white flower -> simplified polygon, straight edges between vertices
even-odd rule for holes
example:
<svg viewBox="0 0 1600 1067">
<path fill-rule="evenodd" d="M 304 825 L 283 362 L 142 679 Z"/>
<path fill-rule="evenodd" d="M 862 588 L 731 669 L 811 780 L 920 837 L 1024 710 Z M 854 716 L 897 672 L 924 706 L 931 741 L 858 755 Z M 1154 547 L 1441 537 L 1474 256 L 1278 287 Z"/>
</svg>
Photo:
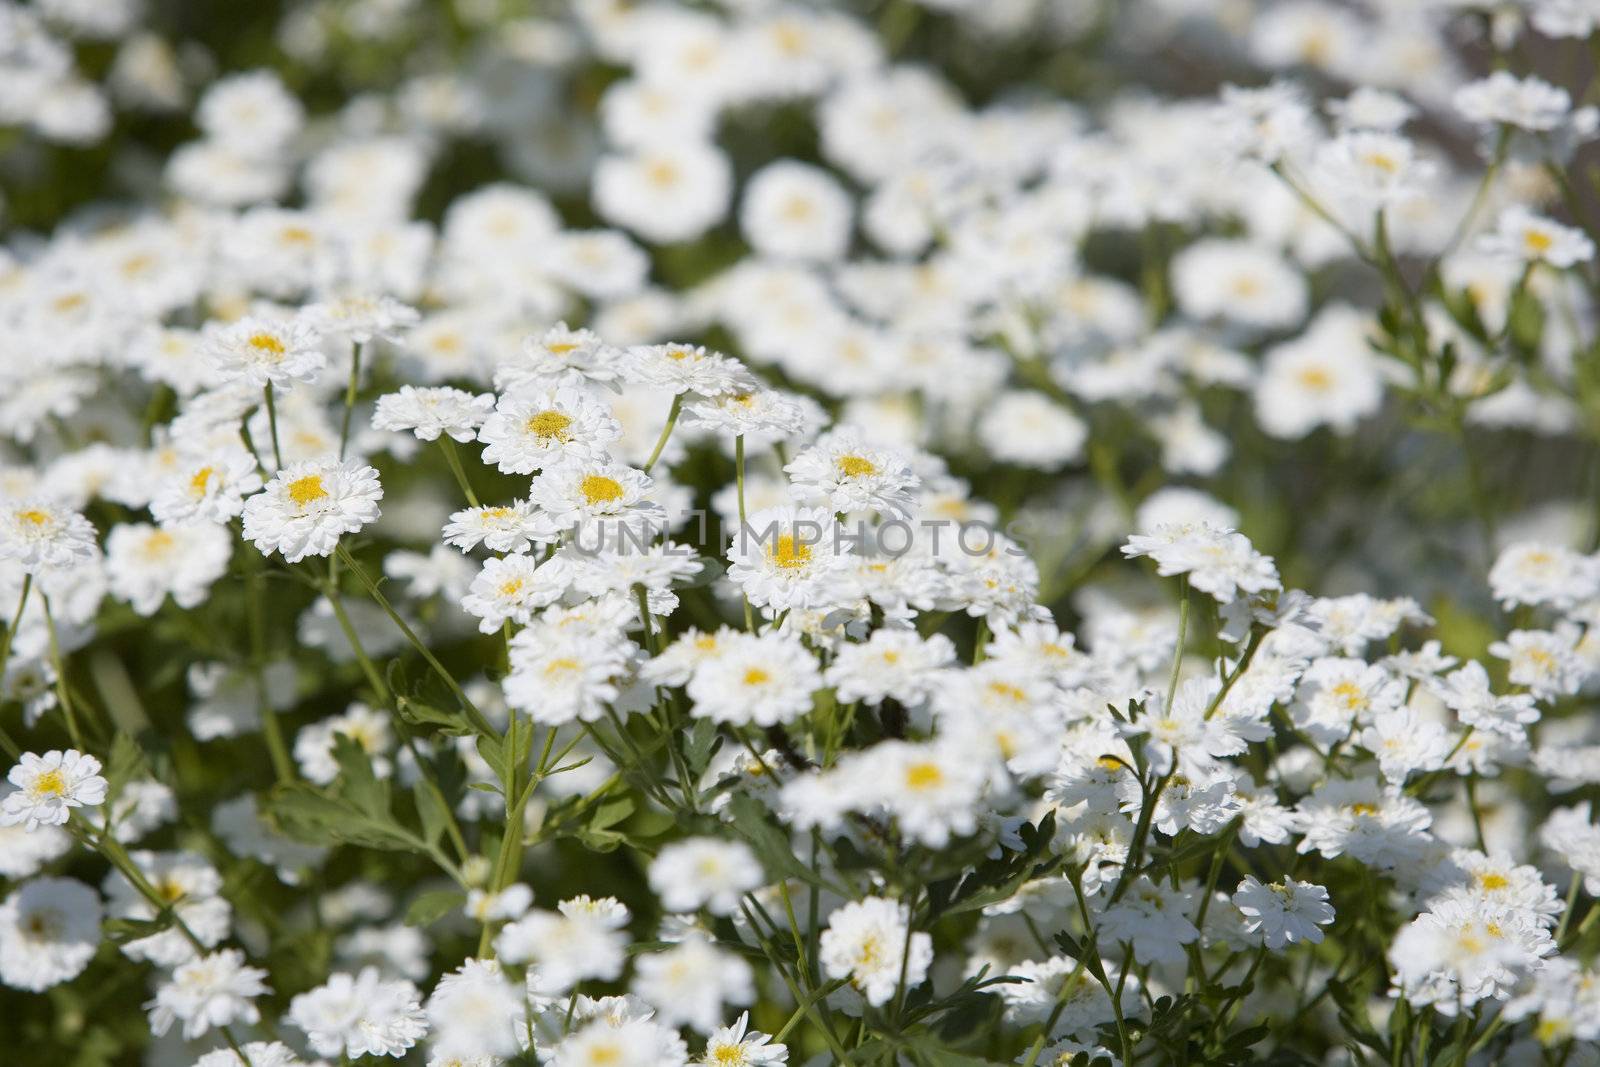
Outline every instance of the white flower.
<svg viewBox="0 0 1600 1067">
<path fill-rule="evenodd" d="M 592 899 L 585 896 L 560 902 L 557 912 L 532 910 L 504 927 L 493 942 L 498 956 L 508 962 L 528 965 L 528 983 L 530 990 L 540 995 L 563 996 L 579 982 L 591 979 L 610 981 L 619 977 L 624 969 L 628 939 L 624 929 L 629 917 L 627 908 L 613 898 Z"/>
<path fill-rule="evenodd" d="M 1193 243 L 1174 256 L 1171 269 L 1174 295 L 1182 312 L 1196 320 L 1224 319 L 1261 330 L 1277 330 L 1295 327 L 1304 318 L 1310 297 L 1304 276 L 1279 254 L 1266 246 L 1244 241 L 1208 238 Z"/>
<path fill-rule="evenodd" d="M 1372 131 L 1356 131 L 1340 135 L 1322 146 L 1316 156 L 1316 173 L 1335 193 L 1366 210 L 1395 206 L 1420 197 L 1436 174 L 1436 167 L 1418 158 L 1414 142 L 1398 134 Z"/>
<path fill-rule="evenodd" d="M 583 537 L 583 527 L 593 524 L 601 534 L 588 533 L 591 538 L 620 536 L 620 530 L 639 531 L 661 524 L 664 516 L 662 508 L 646 496 L 654 483 L 643 472 L 610 461 L 573 460 L 544 471 L 532 481 L 529 499 L 542 508 L 556 526 L 562 529 L 579 528 L 578 536 Z"/>
<path fill-rule="evenodd" d="M 1291 439 L 1300 438 L 1322 424 L 1343 435 L 1352 432 L 1361 420 L 1376 413 L 1383 401 L 1383 383 L 1366 337 L 1371 320 L 1350 306 L 1336 305 L 1325 309 L 1302 335 L 1268 350 L 1254 396 L 1256 416 L 1263 430 L 1276 438 Z"/>
<path fill-rule="evenodd" d="M 0 499 L 0 560 L 16 560 L 28 571 L 36 572 L 42 568 L 67 568 L 92 558 L 96 552 L 95 529 L 84 516 L 51 501 L 39 499 L 8 500 Z"/>
<path fill-rule="evenodd" d="M 1456 90 L 1453 99 L 1454 107 L 1470 121 L 1487 125 L 1503 124 L 1537 132 L 1553 130 L 1565 120 L 1571 108 L 1571 97 L 1567 91 L 1536 77 L 1520 79 L 1507 70 L 1497 70 L 1487 77 L 1467 84 Z"/>
<path fill-rule="evenodd" d="M 241 1066 L 238 1054 L 231 1048 L 223 1047 L 204 1054 L 195 1062 L 194 1067 L 308 1067 L 289 1047 L 279 1042 L 256 1041 L 245 1043 L 240 1047 L 246 1062 Z"/>
<path fill-rule="evenodd" d="M 840 529 L 831 510 L 780 505 L 751 514 L 732 540 L 728 550 L 729 559 L 728 578 L 737 583 L 752 604 L 775 612 L 824 605 L 833 598 L 835 584 L 844 571 L 847 562 Z"/>
<path fill-rule="evenodd" d="M 626 364 L 629 379 L 639 384 L 669 391 L 674 394 L 693 393 L 703 397 L 747 394 L 757 387 L 757 381 L 739 360 L 700 346 L 673 343 L 628 349 Z"/>
<path fill-rule="evenodd" d="M 553 390 L 516 392 L 501 397 L 478 431 L 477 438 L 484 443 L 483 462 L 496 465 L 505 473 L 527 474 L 568 461 L 596 462 L 606 460 L 608 445 L 622 436 L 622 428 L 605 406 L 579 387 L 563 387 Z"/>
<path fill-rule="evenodd" d="M 407 980 L 383 981 L 376 968 L 366 967 L 357 975 L 337 972 L 327 982 L 290 1000 L 288 1020 L 307 1034 L 307 1042 L 318 1055 L 356 1058 L 367 1055 L 403 1056 L 428 1031 L 417 988 Z"/>
<path fill-rule="evenodd" d="M 443 530 L 445 543 L 467 552 L 481 544 L 497 553 L 524 553 L 533 543 L 550 543 L 558 540 L 559 532 L 547 518 L 535 510 L 530 502 L 518 500 L 509 505 L 477 506 L 452 513 Z"/>
<path fill-rule="evenodd" d="M 783 1043 L 774 1043 L 770 1035 L 757 1031 L 748 1031 L 748 1012 L 743 1012 L 733 1026 L 717 1028 L 709 1037 L 705 1051 L 699 1059 L 692 1062 L 690 1067 L 761 1067 L 774 1064 L 788 1064 L 788 1049 Z"/>
<path fill-rule="evenodd" d="M 1521 205 L 1513 205 L 1503 210 L 1497 221 L 1496 229 L 1480 238 L 1479 243 L 1485 252 L 1519 263 L 1544 263 L 1559 269 L 1565 269 L 1594 258 L 1595 250 L 1593 242 L 1579 229 L 1556 222 Z"/>
<path fill-rule="evenodd" d="M 271 320 L 253 317 L 246 317 L 223 328 L 210 330 L 205 339 L 206 351 L 213 367 L 224 380 L 240 382 L 258 389 L 266 385 L 287 386 L 296 381 L 310 382 L 320 374 L 328 362 L 317 331 L 301 319 Z"/>
<path fill-rule="evenodd" d="M 444 434 L 461 443 L 472 441 L 494 406 L 494 397 L 489 394 L 473 394 L 450 387 L 417 387 L 407 385 L 378 399 L 371 425 L 380 430 L 414 433 L 419 440 L 434 441 Z"/>
<path fill-rule="evenodd" d="M 606 156 L 594 168 L 592 201 L 600 215 L 654 243 L 671 244 L 696 238 L 727 215 L 733 177 L 728 159 L 719 148 L 709 144 L 684 141 L 638 148 L 626 155 Z"/>
<path fill-rule="evenodd" d="M 765 884 L 766 878 L 758 859 L 746 844 L 709 838 L 692 838 L 665 846 L 650 864 L 648 876 L 651 889 L 659 898 L 664 909 L 673 912 L 693 912 L 703 907 L 715 915 L 732 915 L 738 912 L 741 897 Z"/>
<path fill-rule="evenodd" d="M 426 1003 L 427 1018 L 433 1029 L 432 1040 L 436 1054 L 466 1058 L 481 1056 L 512 1057 L 520 1050 L 519 1035 L 525 1026 L 526 1008 L 524 996 L 505 976 L 499 964 L 493 959 L 469 959 L 441 979 Z"/>
<path fill-rule="evenodd" d="M 186 462 L 157 488 L 150 505 L 151 513 L 159 523 L 176 525 L 195 522 L 225 523 L 242 513 L 245 497 L 258 491 L 263 484 L 254 459 L 241 446 L 217 451 Z"/>
<path fill-rule="evenodd" d="M 1511 544 L 1502 549 L 1488 575 L 1489 584 L 1495 596 L 1507 610 L 1523 604 L 1548 604 L 1560 608 L 1567 608 L 1600 595 L 1600 563 L 1593 557 L 1583 556 L 1563 546 L 1524 541 Z"/>
<path fill-rule="evenodd" d="M 23 753 L 18 764 L 9 771 L 8 779 L 17 789 L 0 800 L 0 823 L 7 825 L 24 824 L 29 831 L 40 825 L 62 825 L 69 820 L 72 808 L 98 806 L 104 802 L 108 787 L 107 779 L 100 776 L 101 762 L 93 757 L 71 749 L 65 751 L 51 750 L 40 756 L 33 753 Z"/>
<path fill-rule="evenodd" d="M 142 522 L 115 526 L 106 540 L 106 564 L 110 590 L 114 596 L 131 604 L 138 615 L 153 616 L 169 593 L 179 608 L 192 609 L 205 600 L 213 583 L 226 573 L 233 548 L 233 537 L 224 527 L 210 524 L 156 527 Z"/>
<path fill-rule="evenodd" d="M 195 1040 L 211 1029 L 241 1022 L 252 1025 L 260 1019 L 259 1011 L 252 1002 L 254 998 L 271 992 L 264 982 L 267 971 L 245 965 L 244 953 L 235 949 L 226 949 L 182 964 L 173 971 L 170 979 L 159 987 L 155 998 L 145 1005 L 149 1012 L 150 1028 L 155 1035 L 162 1036 L 179 1020 L 183 1023 L 182 1032 L 185 1040 Z"/>
<path fill-rule="evenodd" d="M 388 777 L 393 768 L 386 755 L 393 743 L 389 715 L 360 702 L 353 702 L 344 712 L 303 727 L 296 736 L 293 753 L 301 772 L 308 780 L 320 784 L 332 783 L 341 771 L 335 756 L 336 737 L 344 737 L 356 743 L 372 762 L 374 774 L 379 778 Z"/>
<path fill-rule="evenodd" d="M 1135 959 L 1141 963 L 1183 961 L 1183 946 L 1197 941 L 1200 933 L 1188 916 L 1193 899 L 1193 892 L 1156 882 L 1141 873 L 1118 903 L 1108 907 L 1100 916 L 1097 929 L 1101 943 L 1108 946 L 1123 942 L 1131 943 Z"/>
<path fill-rule="evenodd" d="M 871 897 L 848 903 L 832 912 L 820 939 L 818 959 L 828 978 L 849 978 L 852 986 L 873 1006 L 882 1006 L 893 997 L 904 972 L 904 986 L 908 991 L 923 982 L 934 955 L 931 935 L 917 931 L 907 938 L 908 915 L 904 904 L 882 897 Z"/>
<path fill-rule="evenodd" d="M 784 469 L 792 478 L 795 492 L 800 501 L 837 513 L 867 511 L 899 518 L 908 517 L 914 504 L 913 492 L 921 483 L 904 457 L 892 451 L 871 445 L 849 430 L 827 433 L 813 445 L 799 453 Z"/>
<path fill-rule="evenodd" d="M 328 556 L 334 551 L 341 534 L 356 532 L 379 517 L 378 501 L 383 494 L 375 468 L 353 461 L 306 461 L 281 470 L 262 491 L 248 499 L 243 510 L 243 535 L 266 556 L 279 551 L 287 562 L 294 563 L 309 555 Z"/>
<path fill-rule="evenodd" d="M 185 852 L 154 852 L 141 850 L 128 853 L 131 861 L 162 901 L 171 903 L 176 916 L 201 945 L 209 949 L 222 941 L 231 932 L 232 908 L 222 895 L 222 878 L 217 869 L 196 854 Z M 182 928 L 172 925 L 124 943 L 121 948 L 126 957 L 172 967 L 195 958 L 197 950 Z M 108 912 L 116 917 L 148 921 L 157 919 L 158 908 L 117 872 L 109 872 L 102 886 L 108 900 Z"/>
<path fill-rule="evenodd" d="M 301 102 L 286 89 L 277 74 L 268 69 L 228 75 L 207 87 L 195 111 L 196 126 L 219 145 L 254 159 L 266 160 L 279 153 L 300 130 L 305 118 Z"/>
<path fill-rule="evenodd" d="M 915 630 L 880 629 L 873 632 L 866 642 L 846 644 L 839 648 L 827 671 L 826 682 L 837 689 L 837 698 L 842 704 L 860 700 L 875 707 L 891 696 L 907 707 L 916 707 L 924 702 L 941 681 L 940 669 L 951 664 L 955 658 L 955 647 L 948 637 L 937 633 L 924 640 Z"/>
<path fill-rule="evenodd" d="M 93 889 L 73 879 L 48 877 L 29 881 L 11 893 L 0 907 L 0 984 L 37 993 L 78 976 L 87 968 L 100 943 L 101 902 Z"/>
<path fill-rule="evenodd" d="M 1319 927 L 1333 922 L 1336 913 L 1328 902 L 1328 893 L 1324 887 L 1286 877 L 1282 881 L 1265 885 L 1247 875 L 1230 898 L 1244 917 L 1244 927 L 1249 932 L 1259 934 L 1268 949 L 1278 949 L 1289 943 L 1301 942 L 1321 943 L 1325 936 Z"/>
<path fill-rule="evenodd" d="M 386 295 L 375 296 L 357 293 L 347 293 L 307 305 L 303 312 L 307 322 L 323 333 L 346 338 L 356 345 L 364 345 L 376 338 L 394 343 L 420 321 L 420 314 L 413 308 Z"/>
<path fill-rule="evenodd" d="M 714 1029 L 722 1017 L 723 1004 L 751 1004 L 755 998 L 754 973 L 743 957 L 716 947 L 706 937 L 695 935 L 665 951 L 638 956 L 631 991 L 654 1007 L 663 1022 L 671 1026 L 687 1025 L 705 1033 Z"/>
<path fill-rule="evenodd" d="M 774 632 L 758 636 L 741 634 L 728 638 L 716 655 L 697 668 L 687 687 L 693 716 L 721 722 L 766 726 L 793 721 L 811 710 L 813 692 L 823 685 L 815 658 L 797 638 Z"/>
<path fill-rule="evenodd" d="M 1046 471 L 1056 471 L 1081 458 L 1088 436 L 1088 426 L 1075 414 L 1043 393 L 1029 390 L 1011 390 L 1002 393 L 989 402 L 977 425 L 979 438 L 996 461 Z"/>
<path fill-rule="evenodd" d="M 587 382 L 611 383 L 618 377 L 618 352 L 589 330 L 569 328 L 563 321 L 541 334 L 524 338 L 519 356 L 499 363 L 494 372 L 494 384 L 497 389 L 506 394 L 581 385 Z"/>
<path fill-rule="evenodd" d="M 1255 593 L 1281 587 L 1272 558 L 1260 555 L 1241 533 L 1216 529 L 1203 524 L 1195 527 L 1168 526 L 1158 528 L 1152 535 L 1132 535 L 1122 549 L 1126 557 L 1148 556 L 1157 562 L 1159 574 L 1165 577 L 1186 574 L 1192 587 L 1210 594 L 1221 603 L 1229 603 L 1241 593 Z"/>
<path fill-rule="evenodd" d="M 487 559 L 461 602 L 462 609 L 479 619 L 479 631 L 494 634 L 507 620 L 526 625 L 530 620 L 534 611 L 556 602 L 565 594 L 572 580 L 572 567 L 564 557 L 556 556 L 542 563 L 527 553 Z"/>
<path fill-rule="evenodd" d="M 841 185 L 829 172 L 817 167 L 785 159 L 767 165 L 748 179 L 739 215 L 740 227 L 750 245 L 759 253 L 777 258 L 827 262 L 841 259 L 848 248 L 852 218 L 851 201 Z"/>
</svg>

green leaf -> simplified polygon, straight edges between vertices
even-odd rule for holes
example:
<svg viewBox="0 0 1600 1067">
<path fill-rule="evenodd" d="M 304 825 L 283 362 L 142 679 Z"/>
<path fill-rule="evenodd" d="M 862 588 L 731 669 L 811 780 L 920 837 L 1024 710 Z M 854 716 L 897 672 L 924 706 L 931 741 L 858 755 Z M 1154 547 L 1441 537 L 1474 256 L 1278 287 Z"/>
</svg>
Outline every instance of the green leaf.
<svg viewBox="0 0 1600 1067">
<path fill-rule="evenodd" d="M 430 844 L 437 843 L 445 833 L 452 816 L 441 799 L 428 782 L 419 780 L 413 787 L 413 798 L 421 825 L 424 839 Z"/>
<path fill-rule="evenodd" d="M 412 901 L 404 916 L 405 925 L 419 927 L 427 926 L 465 905 L 467 898 L 465 894 L 456 890 L 439 890 L 422 894 Z"/>
<path fill-rule="evenodd" d="M 850 898 L 849 892 L 833 885 L 798 859 L 794 852 L 788 834 L 769 820 L 766 809 L 755 799 L 746 795 L 734 795 L 725 809 L 734 831 L 750 845 L 770 877 L 785 879 L 796 878 L 806 883 Z"/>
</svg>

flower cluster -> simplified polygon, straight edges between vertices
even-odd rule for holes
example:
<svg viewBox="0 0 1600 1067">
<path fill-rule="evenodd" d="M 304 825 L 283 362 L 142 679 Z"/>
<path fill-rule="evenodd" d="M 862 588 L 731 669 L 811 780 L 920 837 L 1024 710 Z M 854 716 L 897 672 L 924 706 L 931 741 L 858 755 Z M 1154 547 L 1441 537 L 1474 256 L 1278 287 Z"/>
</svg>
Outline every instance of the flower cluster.
<svg viewBox="0 0 1600 1067">
<path fill-rule="evenodd" d="M 389 1059 L 431 1067 L 651 1067 L 1591 1063 L 1600 1034 L 1600 269 L 1596 212 L 1600 7 L 1578 0 L 1388 4 L 1372 0 L 735 2 L 284 0 L 234 23 L 135 0 L 0 0 L 0 163 L 8 228 L 0 245 L 0 879 L 0 1034 L 38 1063 L 299 1067 Z"/>
</svg>

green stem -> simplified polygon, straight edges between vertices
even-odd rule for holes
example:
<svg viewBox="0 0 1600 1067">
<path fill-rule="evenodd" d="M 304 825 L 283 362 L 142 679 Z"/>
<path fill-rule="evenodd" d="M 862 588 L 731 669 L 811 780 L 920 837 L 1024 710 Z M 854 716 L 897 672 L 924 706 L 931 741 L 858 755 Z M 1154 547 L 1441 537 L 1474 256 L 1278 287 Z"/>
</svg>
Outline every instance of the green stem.
<svg viewBox="0 0 1600 1067">
<path fill-rule="evenodd" d="M 468 480 L 460 459 L 454 440 L 447 434 L 442 434 L 439 439 L 441 446 L 451 470 L 468 503 L 473 507 L 481 506 Z"/>
<path fill-rule="evenodd" d="M 341 462 L 345 459 L 351 426 L 353 408 L 358 390 L 360 371 L 364 345 L 357 342 L 352 348 L 351 367 L 345 397 L 338 456 Z"/>
<path fill-rule="evenodd" d="M 50 658 L 56 674 L 56 690 L 64 715 L 73 746 L 81 751 L 84 747 L 75 711 L 66 682 L 65 665 L 60 650 L 57 631 L 55 626 L 48 596 L 41 591 L 41 596 L 48 634 Z"/>
<path fill-rule="evenodd" d="M 650 455 L 642 469 L 647 474 L 652 470 L 664 449 L 673 431 L 681 410 L 684 399 L 684 393 L 677 393 L 674 397 L 663 429 Z"/>
<path fill-rule="evenodd" d="M 475 730 L 486 736 L 497 736 L 497 732 L 467 696 L 459 684 L 397 612 L 378 586 L 357 562 L 341 542 L 336 547 L 336 552 L 347 568 L 358 577 L 376 603 L 384 610 L 410 644 L 418 651 L 460 702 Z"/>
<path fill-rule="evenodd" d="M 741 545 L 747 534 L 747 518 L 745 484 L 746 466 L 745 443 L 744 435 L 735 435 L 736 490 L 740 528 L 738 535 Z M 747 596 L 742 598 L 745 625 L 748 632 L 754 632 L 755 628 L 752 609 Z"/>
<path fill-rule="evenodd" d="M 264 387 L 265 405 L 268 417 L 271 440 L 276 470 L 282 471 L 283 465 L 277 423 L 273 385 L 269 381 Z"/>
</svg>

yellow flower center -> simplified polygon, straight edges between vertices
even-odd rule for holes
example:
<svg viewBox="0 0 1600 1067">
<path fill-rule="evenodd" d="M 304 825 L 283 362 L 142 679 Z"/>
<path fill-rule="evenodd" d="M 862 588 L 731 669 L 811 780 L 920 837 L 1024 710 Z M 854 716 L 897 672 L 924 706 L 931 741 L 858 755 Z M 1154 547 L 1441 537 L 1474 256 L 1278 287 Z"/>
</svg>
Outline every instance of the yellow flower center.
<svg viewBox="0 0 1600 1067">
<path fill-rule="evenodd" d="M 768 549 L 768 558 L 777 567 L 787 570 L 802 568 L 808 564 L 812 556 L 812 552 L 809 546 L 799 542 L 793 534 L 786 533 L 779 536 L 775 545 Z"/>
<path fill-rule="evenodd" d="M 1026 701 L 1026 693 L 1019 687 L 1003 682 L 995 681 L 988 684 L 989 691 L 995 695 L 1014 702 L 1020 703 Z"/>
<path fill-rule="evenodd" d="M 1548 252 L 1553 245 L 1553 238 L 1549 233 L 1537 230 L 1529 230 L 1524 232 L 1524 245 L 1531 253 L 1540 254 Z"/>
<path fill-rule="evenodd" d="M 321 476 L 313 474 L 295 479 L 288 483 L 286 492 L 289 498 L 297 507 L 302 508 L 329 496 Z"/>
<path fill-rule="evenodd" d="M 877 466 L 862 456 L 851 454 L 838 457 L 837 467 L 844 476 L 851 477 L 860 477 L 869 476 L 877 473 Z"/>
<path fill-rule="evenodd" d="M 515 578 L 503 583 L 498 589 L 502 596 L 509 597 L 514 596 L 522 589 L 524 582 L 522 578 Z"/>
<path fill-rule="evenodd" d="M 937 764 L 930 762 L 922 762 L 913 764 L 906 769 L 904 778 L 906 787 L 913 790 L 925 790 L 937 787 L 944 781 L 944 774 L 942 770 Z"/>
<path fill-rule="evenodd" d="M 170 533 L 164 530 L 156 530 L 148 534 L 141 548 L 146 559 L 153 559 L 167 554 L 176 545 L 176 538 Z"/>
<path fill-rule="evenodd" d="M 1374 816 L 1378 814 L 1378 810 L 1377 806 L 1370 803 L 1362 802 L 1357 802 L 1349 806 L 1348 810 L 1353 814 L 1367 816 Z"/>
<path fill-rule="evenodd" d="M 259 353 L 262 353 L 274 358 L 281 358 L 287 350 L 282 340 L 271 333 L 261 332 L 251 335 L 248 339 L 247 344 Z"/>
<path fill-rule="evenodd" d="M 197 471 L 190 479 L 188 488 L 191 495 L 198 498 L 204 496 L 208 489 L 210 480 L 215 473 L 215 468 L 207 466 Z"/>
<path fill-rule="evenodd" d="M 588 475 L 582 479 L 579 488 L 588 504 L 595 505 L 614 502 L 622 498 L 624 491 L 622 485 L 614 479 L 600 475 Z"/>
<path fill-rule="evenodd" d="M 1332 376 L 1323 367 L 1306 367 L 1299 371 L 1296 377 L 1300 384 L 1309 390 L 1319 392 L 1328 390 L 1333 384 Z"/>
<path fill-rule="evenodd" d="M 545 669 L 545 674 L 550 677 L 560 674 L 577 671 L 580 667 L 579 661 L 572 658 L 558 658 L 550 662 Z"/>
<path fill-rule="evenodd" d="M 526 430 L 538 438 L 565 441 L 570 439 L 567 429 L 573 421 L 571 417 L 556 410 L 550 409 L 539 412 L 528 419 L 525 425 Z"/>
<path fill-rule="evenodd" d="M 545 343 L 544 347 L 550 354 L 559 356 L 564 355 L 581 347 L 576 342 L 558 342 Z"/>
<path fill-rule="evenodd" d="M 1504 889 L 1509 887 L 1511 883 L 1508 877 L 1496 872 L 1487 872 L 1477 875 L 1477 881 L 1480 887 L 1486 891 L 1495 891 Z"/>
<path fill-rule="evenodd" d="M 39 509 L 24 509 L 16 513 L 16 518 L 21 523 L 37 527 L 47 526 L 50 517 L 48 513 Z"/>
<path fill-rule="evenodd" d="M 510 517 L 513 513 L 511 508 L 501 506 L 484 508 L 480 515 L 486 519 L 491 519 L 498 520 Z"/>
<path fill-rule="evenodd" d="M 711 1061 L 716 1064 L 723 1065 L 742 1065 L 745 1061 L 745 1056 L 739 1045 L 731 1045 L 723 1044 L 715 1047 L 711 1054 Z"/>
<path fill-rule="evenodd" d="M 746 686 L 755 686 L 765 684 L 771 680 L 771 675 L 766 670 L 759 668 L 750 668 L 745 673 L 742 680 Z"/>
<path fill-rule="evenodd" d="M 37 798 L 48 796 L 64 796 L 67 791 L 67 785 L 64 777 L 59 769 L 50 769 L 40 774 L 34 781 L 30 791 L 33 796 Z"/>
</svg>

